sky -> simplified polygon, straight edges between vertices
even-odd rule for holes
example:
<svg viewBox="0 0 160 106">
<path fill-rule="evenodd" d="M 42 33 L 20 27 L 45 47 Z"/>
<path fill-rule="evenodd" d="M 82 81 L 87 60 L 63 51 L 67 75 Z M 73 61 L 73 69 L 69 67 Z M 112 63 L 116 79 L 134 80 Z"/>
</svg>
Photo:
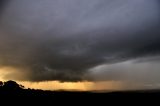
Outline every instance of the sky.
<svg viewBox="0 0 160 106">
<path fill-rule="evenodd" d="M 45 89 L 52 89 L 51 85 L 56 85 L 55 89 L 75 89 L 88 90 L 115 89 L 119 90 L 124 89 L 147 89 L 160 88 L 160 30 L 160 4 L 159 0 L 90 0 L 15 0 L 1 0 L 0 3 L 0 79 L 5 81 L 9 79 L 19 81 L 30 87 Z M 66 86 L 70 84 L 70 88 Z"/>
</svg>

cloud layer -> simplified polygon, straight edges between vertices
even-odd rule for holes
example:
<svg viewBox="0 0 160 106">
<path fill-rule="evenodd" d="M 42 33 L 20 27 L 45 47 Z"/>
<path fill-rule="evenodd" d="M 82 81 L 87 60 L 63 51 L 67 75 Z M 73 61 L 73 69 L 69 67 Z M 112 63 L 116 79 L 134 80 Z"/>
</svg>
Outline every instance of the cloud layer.
<svg viewBox="0 0 160 106">
<path fill-rule="evenodd" d="M 21 80 L 40 81 L 53 80 L 70 81 L 91 80 L 88 76 L 91 72 L 90 70 L 99 65 L 108 64 L 120 63 L 124 61 L 148 57 L 156 55 L 158 56 L 160 51 L 160 12 L 160 4 L 158 0 L 135 0 L 133 1 L 127 0 L 66 0 L 29 0 L 14 0 L 3 4 L 3 7 L 0 12 L 0 67 L 10 67 L 17 68 L 18 71 L 22 71 L 26 74 L 27 72 L 27 78 L 22 78 L 15 75 L 15 79 Z M 117 79 L 119 75 L 116 70 L 112 72 L 117 73 Z"/>
</svg>

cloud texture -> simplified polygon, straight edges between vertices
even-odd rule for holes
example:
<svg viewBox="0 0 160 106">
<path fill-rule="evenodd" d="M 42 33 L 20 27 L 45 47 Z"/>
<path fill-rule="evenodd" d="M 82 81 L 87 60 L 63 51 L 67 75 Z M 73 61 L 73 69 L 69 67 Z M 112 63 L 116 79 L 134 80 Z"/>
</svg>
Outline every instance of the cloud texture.
<svg viewBox="0 0 160 106">
<path fill-rule="evenodd" d="M 16 68 L 20 72 L 27 73 L 27 77 L 23 78 L 12 75 L 8 76 L 15 76 L 15 79 L 21 80 L 40 81 L 53 80 L 70 81 L 93 80 L 89 76 L 94 72 L 94 68 L 102 65 L 106 65 L 125 62 L 123 61 L 141 60 L 141 58 L 146 58 L 155 56 L 159 56 L 160 52 L 160 4 L 159 0 L 103 0 L 48 0 L 12 0 L 7 2 L 3 2 L 0 12 L 0 67 L 11 67 Z M 111 71 L 118 74 L 115 79 L 114 75 L 110 76 L 112 80 L 118 79 L 120 74 L 116 71 Z M 155 66 L 151 63 L 150 69 Z M 104 75 L 110 75 L 106 71 Z M 105 80 L 109 80 L 108 76 L 106 76 Z M 145 61 L 151 61 L 143 59 Z M 125 68 L 127 65 L 123 65 Z"/>
</svg>

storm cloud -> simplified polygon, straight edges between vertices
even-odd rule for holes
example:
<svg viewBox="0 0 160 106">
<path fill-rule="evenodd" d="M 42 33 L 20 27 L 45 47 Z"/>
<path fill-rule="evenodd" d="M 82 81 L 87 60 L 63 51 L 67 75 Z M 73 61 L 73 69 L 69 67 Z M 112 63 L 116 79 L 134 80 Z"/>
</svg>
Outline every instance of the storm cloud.
<svg viewBox="0 0 160 106">
<path fill-rule="evenodd" d="M 24 78 L 13 75 L 10 76 L 16 76 L 15 79 L 19 80 L 42 81 L 52 80 L 69 81 L 91 80 L 90 75 L 95 67 L 102 66 L 100 65 L 120 64 L 126 61 L 139 60 L 143 59 L 145 61 L 151 61 L 144 58 L 159 56 L 160 52 L 160 4 L 159 0 L 93 0 L 12 0 L 2 4 L 4 5 L 0 9 L 0 67 L 10 67 L 17 68 L 18 71 L 28 73 L 27 77 Z M 113 70 L 112 73 L 117 73 L 115 78 L 109 78 L 106 73 L 105 80 L 113 80 L 119 78 L 120 74 Z M 116 75 L 107 74 L 111 77 Z M 122 66 L 124 67 L 128 65 L 127 64 Z"/>
</svg>

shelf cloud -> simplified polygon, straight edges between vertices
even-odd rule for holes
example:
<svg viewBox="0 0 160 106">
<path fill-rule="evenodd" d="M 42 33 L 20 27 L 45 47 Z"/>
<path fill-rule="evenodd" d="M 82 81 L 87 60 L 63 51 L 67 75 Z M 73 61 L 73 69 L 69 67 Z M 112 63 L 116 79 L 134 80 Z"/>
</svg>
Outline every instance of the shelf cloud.
<svg viewBox="0 0 160 106">
<path fill-rule="evenodd" d="M 1 6 L 0 11 L 0 67 L 11 67 L 16 68 L 18 72 L 26 74 L 27 72 L 27 77 L 21 78 L 13 74 L 4 77 L 9 78 L 11 77 L 18 80 L 41 81 L 57 80 L 62 81 L 101 80 L 128 80 L 131 78 L 121 79 L 124 75 L 128 76 L 127 72 L 135 73 L 135 77 L 138 73 L 143 76 L 147 71 L 137 71 L 140 70 L 151 70 L 156 68 L 155 74 L 160 74 L 157 70 L 160 69 L 159 65 L 159 59 L 154 57 L 158 57 L 160 53 L 160 4 L 159 0 L 101 0 L 42 0 L 11 0 L 7 2 L 0 2 Z M 143 64 L 145 63 L 148 65 L 135 65 L 139 68 L 134 68 L 135 64 Z M 114 68 L 107 69 L 108 65 L 112 65 Z M 124 63 L 129 61 L 135 61 L 130 63 L 128 68 L 128 63 L 124 64 Z M 106 66 L 102 68 L 94 68 L 104 65 Z M 120 67 L 116 65 L 121 63 Z M 94 74 L 96 70 L 99 73 Z"/>
</svg>

